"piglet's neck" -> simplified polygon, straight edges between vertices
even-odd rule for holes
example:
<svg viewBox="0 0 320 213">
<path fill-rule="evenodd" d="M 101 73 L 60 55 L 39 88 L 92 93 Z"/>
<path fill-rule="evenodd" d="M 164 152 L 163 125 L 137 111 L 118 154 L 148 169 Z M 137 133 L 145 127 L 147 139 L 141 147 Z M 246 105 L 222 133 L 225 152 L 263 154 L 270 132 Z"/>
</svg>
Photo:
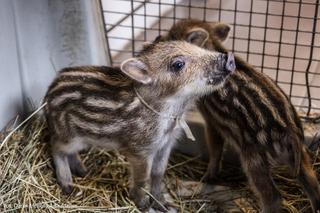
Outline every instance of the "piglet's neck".
<svg viewBox="0 0 320 213">
<path fill-rule="evenodd" d="M 171 118 L 183 116 L 181 115 L 186 111 L 189 104 L 193 100 L 190 100 L 194 98 L 188 97 L 182 97 L 177 95 L 165 96 L 162 94 L 158 94 L 160 93 L 151 89 L 153 88 L 143 87 L 145 86 L 142 86 L 138 87 L 134 87 L 135 92 L 138 97 L 143 105 L 147 108 L 152 111 L 156 111 L 154 113 L 160 114 L 164 117 L 171 117 Z"/>
</svg>

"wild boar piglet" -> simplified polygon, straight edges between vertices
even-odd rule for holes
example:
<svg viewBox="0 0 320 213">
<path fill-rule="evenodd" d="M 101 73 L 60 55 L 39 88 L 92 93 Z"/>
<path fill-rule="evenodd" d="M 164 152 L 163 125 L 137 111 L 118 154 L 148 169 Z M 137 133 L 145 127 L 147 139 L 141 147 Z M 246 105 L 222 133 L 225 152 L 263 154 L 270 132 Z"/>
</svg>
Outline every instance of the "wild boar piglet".
<svg viewBox="0 0 320 213">
<path fill-rule="evenodd" d="M 158 201 L 165 202 L 161 193 L 161 182 L 172 146 L 183 130 L 190 133 L 188 128 L 183 119 L 184 113 L 196 99 L 221 87 L 225 80 L 234 69 L 234 59 L 232 54 L 223 54 L 216 52 L 208 51 L 183 41 L 173 41 L 147 45 L 137 57 L 128 59 L 122 63 L 120 68 L 89 66 L 65 68 L 61 71 L 48 89 L 45 99 L 47 103 L 45 113 L 51 136 L 52 155 L 56 171 L 57 180 L 64 191 L 70 193 L 72 189 L 72 174 L 79 176 L 86 176 L 86 170 L 79 157 L 78 152 L 90 146 L 108 149 L 115 149 L 124 154 L 130 163 L 132 172 L 132 186 L 129 194 L 139 209 L 146 209 L 151 205 L 142 188 L 146 185 L 147 181 L 151 181 L 151 193 Z M 161 209 L 161 204 L 153 206 Z"/>
<path fill-rule="evenodd" d="M 312 168 L 309 155 L 304 144 L 304 135 L 300 119 L 290 100 L 276 83 L 266 75 L 260 72 L 240 58 L 236 56 L 235 61 L 237 69 L 227 80 L 223 87 L 200 99 L 198 105 L 207 125 L 207 143 L 210 159 L 205 177 L 208 180 L 215 180 L 219 171 L 224 142 L 229 142 L 240 155 L 242 166 L 252 187 L 259 197 L 262 205 L 262 213 L 276 213 L 281 211 L 281 196 L 270 175 L 270 167 L 284 165 L 288 166 L 290 172 L 301 183 L 311 202 L 313 212 L 320 211 L 320 188 L 315 171 Z M 228 36 L 230 29 L 228 25 L 221 23 L 208 23 L 197 20 L 189 20 L 179 22 L 171 28 L 167 35 L 158 38 L 156 41 L 185 40 L 209 50 L 226 53 L 227 51 L 222 44 Z"/>
</svg>

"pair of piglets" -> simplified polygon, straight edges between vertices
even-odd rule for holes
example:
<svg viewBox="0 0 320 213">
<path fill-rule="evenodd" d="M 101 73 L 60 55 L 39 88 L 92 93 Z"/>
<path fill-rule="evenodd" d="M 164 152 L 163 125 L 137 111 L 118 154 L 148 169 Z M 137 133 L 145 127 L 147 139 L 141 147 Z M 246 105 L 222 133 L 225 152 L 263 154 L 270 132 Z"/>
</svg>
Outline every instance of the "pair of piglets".
<svg viewBox="0 0 320 213">
<path fill-rule="evenodd" d="M 304 135 L 300 119 L 289 99 L 277 84 L 263 73 L 259 72 L 253 67 L 238 57 L 234 57 L 237 69 L 226 81 L 223 87 L 200 99 L 198 106 L 206 122 L 207 142 L 210 158 L 207 171 L 204 179 L 211 180 L 217 180 L 223 148 L 225 142 L 231 143 L 240 156 L 243 169 L 252 187 L 260 199 L 263 213 L 274 213 L 281 212 L 281 196 L 274 183 L 270 173 L 270 168 L 277 165 L 287 165 L 290 174 L 297 178 L 302 185 L 312 204 L 313 213 L 320 210 L 320 189 L 316 174 L 313 170 L 307 150 L 304 144 Z M 159 37 L 156 41 L 184 40 L 209 50 L 228 53 L 221 43 L 227 38 L 230 29 L 228 25 L 221 23 L 207 23 L 196 20 L 178 22 L 165 36 Z"/>
<path fill-rule="evenodd" d="M 126 156 L 131 166 L 133 183 L 130 192 L 131 197 L 139 209 L 147 209 L 151 204 L 162 211 L 164 206 L 149 200 L 143 189 L 149 180 L 152 196 L 158 201 L 165 202 L 161 192 L 161 183 L 172 147 L 182 131 L 182 122 L 184 113 L 193 102 L 203 95 L 210 93 L 222 86 L 225 80 L 234 69 L 227 66 L 227 61 L 234 65 L 233 56 L 203 49 L 183 41 L 172 41 L 146 45 L 138 56 L 127 60 L 122 63 L 120 68 L 89 66 L 66 68 L 60 71 L 58 75 L 49 88 L 45 98 L 46 103 L 45 113 L 51 137 L 52 154 L 56 172 L 57 181 L 65 192 L 70 193 L 72 189 L 72 174 L 79 176 L 85 176 L 87 171 L 79 157 L 79 151 L 91 146 L 108 149 L 116 149 Z"/>
</svg>

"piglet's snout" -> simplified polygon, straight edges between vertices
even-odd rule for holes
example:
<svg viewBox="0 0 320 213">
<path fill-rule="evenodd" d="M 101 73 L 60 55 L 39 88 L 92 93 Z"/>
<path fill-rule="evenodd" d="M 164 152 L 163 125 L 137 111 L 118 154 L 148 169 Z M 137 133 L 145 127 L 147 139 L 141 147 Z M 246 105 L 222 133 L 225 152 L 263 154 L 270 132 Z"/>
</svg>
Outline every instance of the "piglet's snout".
<svg viewBox="0 0 320 213">
<path fill-rule="evenodd" d="M 234 55 L 231 53 L 226 54 L 220 53 L 217 60 L 217 69 L 224 72 L 230 73 L 234 71 L 235 71 L 236 68 Z"/>
</svg>

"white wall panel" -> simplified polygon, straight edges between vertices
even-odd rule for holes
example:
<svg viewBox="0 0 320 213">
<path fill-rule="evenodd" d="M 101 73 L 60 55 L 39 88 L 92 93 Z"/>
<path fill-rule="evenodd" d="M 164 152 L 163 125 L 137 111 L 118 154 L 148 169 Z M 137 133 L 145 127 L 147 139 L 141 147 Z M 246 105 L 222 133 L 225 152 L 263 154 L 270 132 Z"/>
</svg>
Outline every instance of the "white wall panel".
<svg viewBox="0 0 320 213">
<path fill-rule="evenodd" d="M 1 91 L 0 102 L 0 131 L 9 120 L 23 111 L 30 111 L 27 102 L 32 102 L 35 106 L 39 106 L 48 86 L 55 76 L 57 71 L 66 66 L 83 65 L 106 65 L 108 61 L 103 22 L 101 18 L 100 4 L 99 0 L 0 0 L 0 61 L 1 65 L 0 70 L 0 87 Z"/>
</svg>

